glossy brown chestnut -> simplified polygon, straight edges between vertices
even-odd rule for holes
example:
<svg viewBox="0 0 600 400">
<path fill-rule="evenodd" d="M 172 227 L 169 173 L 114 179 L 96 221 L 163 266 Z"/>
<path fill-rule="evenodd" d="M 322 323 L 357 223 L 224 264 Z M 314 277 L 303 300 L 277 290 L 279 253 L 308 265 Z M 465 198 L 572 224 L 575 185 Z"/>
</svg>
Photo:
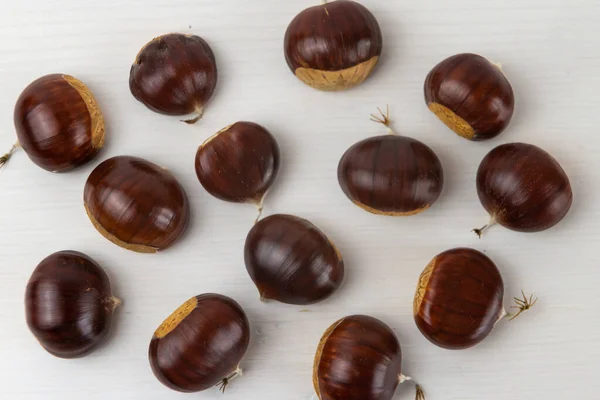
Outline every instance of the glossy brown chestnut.
<svg viewBox="0 0 600 400">
<path fill-rule="evenodd" d="M 88 178 L 84 191 L 84 205 L 89 218 L 94 226 L 105 238 L 122 247 L 136 252 L 151 253 L 168 248 L 186 231 L 190 213 L 188 198 L 184 190 L 172 174 L 165 169 L 143 159 L 129 156 L 117 156 L 104 161 L 95 168 Z"/>
<path fill-rule="evenodd" d="M 459 135 L 470 140 L 478 141 L 490 139 L 500 134 L 508 125 L 512 117 L 514 109 L 514 95 L 511 85 L 498 65 L 492 63 L 483 57 L 473 54 L 459 54 L 448 58 L 437 65 L 427 76 L 424 89 L 426 102 L 430 110 L 447 126 Z"/>
<path fill-rule="evenodd" d="M 401 368 L 402 359 L 399 341 L 393 331 L 385 324 L 379 320 L 369 316 L 361 315 L 354 315 L 340 319 L 328 328 L 321 339 L 314 359 L 313 376 L 313 385 L 319 400 L 391 400 L 399 383 L 413 380 L 402 375 Z M 420 387 L 416 384 L 417 394 L 416 400 L 424 400 L 424 396 Z"/>
<path fill-rule="evenodd" d="M 243 203 L 249 202 L 261 207 L 263 198 L 271 186 L 277 175 L 280 161 L 279 148 L 274 138 L 264 127 L 252 122 L 237 122 L 220 131 L 204 142 L 198 149 L 195 160 L 195 166 L 197 177 L 204 188 L 212 195 L 222 200 Z"/>
<path fill-rule="evenodd" d="M 248 319 L 239 304 L 232 299 L 218 294 L 204 294 L 193 297 L 182 305 L 160 325 L 154 334 L 149 347 L 149 358 L 152 369 L 158 380 L 171 389 L 182 392 L 196 392 L 208 389 L 220 384 L 223 391 L 231 379 L 240 374 L 239 364 L 249 346 L 250 332 Z"/>
<path fill-rule="evenodd" d="M 501 274 L 492 260 L 479 251 L 468 248 L 455 248 L 439 254 L 426 266 L 419 279 L 414 301 L 414 318 L 419 329 L 425 337 L 437 346 L 448 349 L 463 349 L 471 347 L 479 343 L 487 337 L 497 322 L 508 315 L 503 306 L 504 286 Z M 535 304 L 533 297 L 515 300 L 520 312 L 510 316 L 514 318 Z"/>
<path fill-rule="evenodd" d="M 246 268 L 257 287 L 262 300 L 274 300 L 289 304 L 304 305 L 320 301 L 328 297 L 341 285 L 344 275 L 344 264 L 340 254 L 324 233 L 308 221 L 291 215 L 277 214 L 265 218 L 257 222 L 247 235 L 244 252 Z"/>
<path fill-rule="evenodd" d="M 217 84 L 218 72 L 214 54 L 206 41 L 198 36 L 172 33 L 154 39 L 143 47 L 138 54 L 131 68 L 129 82 L 131 92 L 135 98 L 144 104 L 150 109 L 156 112 L 168 115 L 181 116 L 196 113 L 196 117 L 184 122 L 195 123 L 202 117 L 205 105 L 211 97 Z"/>
<path fill-rule="evenodd" d="M 314 88 L 327 91 L 338 91 L 351 88 L 363 82 L 371 73 L 377 64 L 382 51 L 382 35 L 378 22 L 371 12 L 359 3 L 346 0 L 337 1 L 308 8 L 296 16 L 287 28 L 284 41 L 284 50 L 287 63 L 292 72 L 304 83 Z"/>
<path fill-rule="evenodd" d="M 485 229 L 496 223 L 512 230 L 523 232 L 536 232 L 548 229 L 562 220 L 571 207 L 573 194 L 568 177 L 558 162 L 547 152 L 533 145 L 522 143 L 510 143 L 496 147 L 482 160 L 477 173 L 477 189 L 480 201 L 491 216 L 491 222 L 484 227 L 474 231 L 480 236 Z"/>
<path fill-rule="evenodd" d="M 66 172 L 93 159 L 104 144 L 105 134 L 105 127 L 103 115 L 92 93 L 85 84 L 72 76 L 61 74 L 52 74 L 38 79 L 25 88 L 17 101 L 14 112 L 14 122 L 18 139 L 18 143 L 4 156 L 0 158 L 1 167 L 18 147 L 22 147 L 33 162 L 40 167 L 51 172 Z"/>
<path fill-rule="evenodd" d="M 101 267 L 93 260 L 84 254 L 74 251 L 59 251 L 45 258 L 35 269 L 27 285 L 25 299 L 26 317 L 28 326 L 40 343 L 49 353 L 62 358 L 73 358 L 83 356 L 95 349 L 106 338 L 110 328 L 114 310 L 121 302 L 112 295 L 109 279 Z"/>
<path fill-rule="evenodd" d="M 361 141 L 349 148 L 341 159 L 338 166 L 338 181 L 343 191 L 350 200 L 366 211 L 376 214 L 394 216 L 408 216 L 420 213 L 428 209 L 440 196 L 443 186 L 443 169 L 437 156 L 428 146 L 418 140 L 393 134 L 369 138 Z M 381 121 L 388 127 L 390 122 L 386 114 Z"/>
</svg>

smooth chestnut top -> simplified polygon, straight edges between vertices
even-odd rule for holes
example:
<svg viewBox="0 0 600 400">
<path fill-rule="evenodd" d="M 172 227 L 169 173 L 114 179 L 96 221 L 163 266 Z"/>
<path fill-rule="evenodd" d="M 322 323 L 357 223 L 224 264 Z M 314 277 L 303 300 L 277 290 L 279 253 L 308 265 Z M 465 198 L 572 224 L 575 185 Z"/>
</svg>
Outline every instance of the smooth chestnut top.
<svg viewBox="0 0 600 400">
<path fill-rule="evenodd" d="M 84 254 L 76 251 L 59 251 L 47 257 L 39 263 L 29 280 L 26 290 L 25 301 L 27 324 L 40 343 L 49 353 L 62 358 L 72 358 L 82 356 L 93 350 L 108 334 L 112 319 L 113 309 L 120 302 L 112 297 L 109 279 L 103 269 L 93 260 Z"/>
<path fill-rule="evenodd" d="M 438 346 L 449 349 L 464 349 L 475 345 L 487 337 L 496 323 L 504 314 L 503 301 L 504 289 L 502 277 L 492 260 L 477 250 L 466 248 L 456 248 L 441 253 L 432 260 L 421 274 L 414 301 L 414 315 L 417 326 L 426 338 Z"/>
<path fill-rule="evenodd" d="M 443 169 L 437 156 L 428 146 L 417 140 L 407 137 L 395 135 L 386 135 L 368 138 L 353 145 L 342 157 L 338 166 L 338 181 L 343 191 L 350 200 L 367 211 L 378 214 L 400 216 L 414 215 L 428 209 L 440 196 L 443 186 Z"/>
<path fill-rule="evenodd" d="M 68 75 L 60 74 L 53 74 L 39 78 L 26 87 L 17 101 L 14 112 L 14 122 L 19 143 L 33 162 L 43 169 L 53 172 L 66 172 L 92 159 L 104 144 L 105 126 L 102 113 L 90 90 L 80 81 Z"/>
<path fill-rule="evenodd" d="M 196 112 L 201 113 L 203 107 L 211 97 L 217 84 L 218 72 L 214 55 L 211 48 L 205 40 L 197 36 L 172 33 L 155 38 L 141 49 L 130 71 L 129 86 L 134 97 L 154 111 L 169 115 L 186 115 Z"/>
<path fill-rule="evenodd" d="M 486 140 L 494 137 L 501 133 L 508 125 L 513 115 L 515 98 L 512 87 L 501 69 L 482 56 L 466 53 L 450 57 L 435 66 L 427 76 L 425 83 L 425 99 L 428 106 L 447 126 L 458 134 L 470 140 Z"/>
<path fill-rule="evenodd" d="M 217 294 L 204 294 L 193 297 L 176 310 L 156 331 L 150 343 L 149 352 L 150 364 L 155 375 L 163 384 L 172 389 L 183 392 L 196 392 L 214 387 L 236 369 L 248 348 L 250 337 L 250 329 L 248 319 L 239 304 L 229 297 Z"/>
<path fill-rule="evenodd" d="M 571 207 L 573 195 L 569 179 L 565 172 L 557 161 L 549 154 L 540 148 L 533 145 L 522 143 L 509 143 L 497 147 L 487 154 L 481 163 L 477 173 L 477 191 L 482 204 L 496 222 L 512 230 L 524 232 L 536 232 L 550 228 L 562 220 Z"/>
<path fill-rule="evenodd" d="M 84 202 L 86 210 L 93 224 L 103 236 L 120 246 L 137 252 L 153 252 L 170 247 L 183 233 L 187 227 L 190 212 L 188 198 L 182 187 L 172 174 L 165 169 L 143 159 L 130 156 L 118 156 L 106 160 L 97 166 L 89 176 L 84 188 Z"/>
<path fill-rule="evenodd" d="M 353 1 L 338 0 L 329 3 L 308 8 L 297 15 L 289 25 L 284 38 L 284 50 L 287 63 L 292 72 L 308 85 L 324 90 L 341 90 L 350 88 L 362 82 L 370 73 L 377 63 L 382 51 L 382 35 L 378 22 L 371 12 L 362 5 Z M 333 71 L 337 72 L 334 74 L 327 73 Z"/>
<path fill-rule="evenodd" d="M 313 381 L 315 390 L 320 400 L 391 400 L 399 383 L 401 372 L 401 349 L 397 337 L 387 325 L 375 318 L 363 315 L 352 315 L 344 318 L 336 322 L 326 331 L 321 340 L 314 360 Z"/>
<path fill-rule="evenodd" d="M 279 148 L 273 136 L 263 127 L 255 123 L 242 121 L 227 127 L 206 141 L 197 151 L 195 162 L 195 168 L 199 181 L 208 192 L 220 199 L 232 202 L 252 202 L 259 204 L 277 176 L 280 161 Z"/>
<path fill-rule="evenodd" d="M 262 299 L 271 299 L 290 304 L 304 305 L 320 301 L 331 295 L 342 283 L 344 275 L 344 263 L 339 253 L 323 232 L 307 220 L 289 215 L 277 214 L 265 218 L 257 222 L 247 235 L 244 250 L 245 265 L 251 278 L 259 290 Z"/>
</svg>

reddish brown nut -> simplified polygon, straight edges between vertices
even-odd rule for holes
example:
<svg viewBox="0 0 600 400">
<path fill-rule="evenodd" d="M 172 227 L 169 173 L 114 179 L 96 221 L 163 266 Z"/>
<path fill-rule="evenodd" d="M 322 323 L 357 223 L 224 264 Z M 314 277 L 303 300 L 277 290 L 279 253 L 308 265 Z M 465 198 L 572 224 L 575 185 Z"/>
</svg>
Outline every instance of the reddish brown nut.
<svg viewBox="0 0 600 400">
<path fill-rule="evenodd" d="M 473 54 L 458 54 L 438 63 L 427 76 L 424 89 L 426 102 L 430 110 L 445 124 L 458 135 L 468 139 L 477 141 L 490 139 L 498 135 L 506 129 L 512 117 L 514 109 L 514 95 L 511 85 L 500 68 L 483 57 Z"/>
<path fill-rule="evenodd" d="M 218 80 L 218 72 L 214 54 L 206 41 L 198 36 L 172 33 L 154 39 L 143 47 L 138 54 L 134 63 L 131 68 L 129 82 L 131 92 L 135 98 L 154 111 L 166 115 L 182 116 L 196 113 L 196 117 L 184 122 L 195 123 L 203 116 L 205 106 L 212 96 Z"/>
<path fill-rule="evenodd" d="M 250 329 L 248 319 L 239 304 L 229 297 L 217 294 L 203 294 L 192 298 L 182 305 L 160 325 L 153 335 L 149 348 L 149 358 L 152 370 L 159 381 L 171 389 L 182 392 L 196 392 L 205 390 L 220 384 L 223 391 L 229 382 L 241 373 L 239 365 L 248 348 L 250 337 Z"/>
<path fill-rule="evenodd" d="M 151 253 L 168 248 L 183 235 L 187 227 L 190 214 L 188 198 L 182 187 L 172 174 L 165 169 L 140 158 L 128 156 L 117 156 L 104 161 L 95 168 L 88 178 L 84 191 L 84 205 L 89 218 L 94 226 L 105 238 L 122 247 L 136 252 Z"/>
<path fill-rule="evenodd" d="M 25 88 L 17 101 L 14 112 L 14 121 L 18 142 L 9 153 L 0 158 L 1 167 L 18 147 L 22 147 L 33 162 L 40 167 L 51 172 L 66 172 L 93 159 L 104 144 L 105 134 L 105 125 L 103 115 L 94 96 L 85 84 L 72 76 L 60 74 L 42 76 Z"/>
<path fill-rule="evenodd" d="M 285 35 L 284 44 L 285 57 L 292 72 L 305 84 L 320 90 L 335 91 L 349 89 L 363 82 L 371 73 L 378 62 L 382 49 L 382 34 L 377 20 L 369 10 L 355 1 L 338 0 L 333 2 L 308 8 L 297 15 L 289 25 Z"/>
</svg>

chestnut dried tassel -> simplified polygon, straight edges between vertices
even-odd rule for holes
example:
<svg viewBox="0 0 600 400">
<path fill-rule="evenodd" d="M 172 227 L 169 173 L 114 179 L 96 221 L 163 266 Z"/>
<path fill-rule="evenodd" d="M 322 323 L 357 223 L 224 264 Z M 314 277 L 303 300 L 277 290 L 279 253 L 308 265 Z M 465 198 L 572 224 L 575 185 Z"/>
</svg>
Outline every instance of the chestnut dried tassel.
<svg viewBox="0 0 600 400">
<path fill-rule="evenodd" d="M 414 318 L 419 329 L 426 338 L 437 346 L 448 349 L 465 349 L 476 345 L 485 339 L 500 320 L 506 317 L 513 319 L 533 306 L 537 300 L 531 295 L 528 299 L 523 292 L 523 299 L 515 298 L 516 305 L 512 306 L 517 312 L 509 315 L 503 306 L 504 286 L 501 275 L 493 261 L 479 251 L 468 248 L 455 248 L 439 254 L 429 263 L 420 276 L 414 300 Z"/>
<path fill-rule="evenodd" d="M 511 230 L 522 232 L 539 232 L 550 228 L 559 223 L 567 214 L 572 204 L 573 195 L 568 177 L 558 162 L 548 153 L 536 146 L 523 143 L 510 143 L 496 147 L 482 160 L 477 173 L 477 190 L 480 201 L 491 217 L 490 223 L 481 228 L 473 230 L 480 237 L 486 229 L 497 223 Z"/>
<path fill-rule="evenodd" d="M 206 104 L 212 96 L 218 80 L 218 71 L 214 55 L 211 48 L 205 40 L 197 36 L 172 33 L 155 38 L 140 50 L 130 71 L 129 86 L 134 97 L 155 112 L 168 115 L 181 116 L 196 113 L 196 117 L 183 122 L 192 124 L 201 119 Z"/>
<path fill-rule="evenodd" d="M 388 326 L 376 318 L 363 315 L 354 315 L 340 319 L 329 327 L 323 335 L 318 346 L 314 360 L 313 373 L 313 385 L 319 400 L 391 400 L 394 396 L 398 384 L 408 382 L 414 383 L 416 390 L 416 400 L 425 400 L 423 389 L 409 377 L 404 376 L 401 371 L 402 358 L 400 345 L 396 336 Z"/>
<path fill-rule="evenodd" d="M 342 156 L 338 166 L 338 181 L 343 191 L 350 200 L 363 209 L 374 214 L 393 216 L 411 216 L 427 210 L 440 196 L 443 186 L 443 170 L 437 155 L 425 144 L 415 139 L 395 134 L 390 127 L 389 108 L 385 114 L 380 109 L 381 117 L 372 115 L 372 120 L 387 126 L 389 134 L 366 139 L 355 144 Z"/>
<path fill-rule="evenodd" d="M 514 95 L 511 85 L 498 65 L 492 63 L 483 57 L 473 54 L 459 54 L 448 58 L 435 66 L 427 76 L 424 88 L 426 102 L 430 110 L 447 126 L 457 134 L 467 139 L 477 141 L 490 139 L 498 135 L 506 129 L 512 117 L 514 109 Z"/>
<path fill-rule="evenodd" d="M 213 196 L 225 201 L 240 203 L 251 203 L 257 206 L 259 213 L 257 220 L 262 212 L 264 198 L 276 178 L 279 169 L 280 159 L 278 144 L 272 135 L 263 127 L 255 123 L 242 121 L 226 127 L 205 141 L 198 149 L 195 160 L 195 168 L 198 179 L 204 188 Z"/>
<path fill-rule="evenodd" d="M 46 350 L 53 355 L 62 358 L 73 358 L 83 356 L 97 348 L 105 339 L 109 333 L 114 309 L 122 302 L 112 295 L 109 279 L 103 269 L 93 260 L 84 254 L 76 251 L 61 251 L 52 254 L 41 261 L 32 274 L 27 285 L 25 299 L 26 319 L 30 330 Z"/>
<path fill-rule="evenodd" d="M 308 8 L 297 15 L 287 28 L 284 40 L 284 49 L 286 60 L 290 69 L 302 82 L 316 89 L 328 91 L 339 91 L 349 89 L 360 84 L 370 75 L 377 64 L 382 51 L 382 35 L 378 22 L 371 12 L 361 4 L 346 0 L 338 0 L 333 2 Z"/>
<path fill-rule="evenodd" d="M 84 207 L 94 227 L 106 238 L 119 246 L 129 250 L 145 253 L 154 253 L 172 246 L 184 233 L 188 224 L 190 213 L 188 198 L 183 188 L 171 173 L 165 169 L 143 159 L 129 156 L 118 156 L 106 160 L 97 166 L 87 179 L 84 190 Z"/>
<path fill-rule="evenodd" d="M 315 303 L 328 297 L 341 285 L 344 275 L 344 264 L 340 254 L 324 233 L 308 221 L 291 215 L 277 214 L 258 221 L 250 231 L 246 239 L 244 250 L 244 258 L 247 271 L 258 289 L 262 300 L 274 300 L 289 304 L 304 305 Z"/>
<path fill-rule="evenodd" d="M 217 294 L 204 294 L 193 297 L 182 305 L 160 325 L 154 334 L 149 347 L 149 358 L 153 373 L 160 382 L 171 389 L 182 392 L 199 392 L 218 385 L 223 392 L 230 380 L 241 374 L 239 364 L 249 345 L 250 329 L 248 320 L 242 308 L 231 298 Z"/>
<path fill-rule="evenodd" d="M 103 146 L 105 138 L 105 125 L 103 115 L 96 100 L 88 87 L 81 81 L 71 76 L 63 74 L 54 74 L 41 77 L 26 87 L 17 101 L 14 112 L 14 122 L 18 140 L 8 153 L 0 158 L 0 168 L 4 165 L 18 148 L 22 148 L 33 162 L 40 167 L 51 172 L 66 172 L 93 159 Z"/>
</svg>

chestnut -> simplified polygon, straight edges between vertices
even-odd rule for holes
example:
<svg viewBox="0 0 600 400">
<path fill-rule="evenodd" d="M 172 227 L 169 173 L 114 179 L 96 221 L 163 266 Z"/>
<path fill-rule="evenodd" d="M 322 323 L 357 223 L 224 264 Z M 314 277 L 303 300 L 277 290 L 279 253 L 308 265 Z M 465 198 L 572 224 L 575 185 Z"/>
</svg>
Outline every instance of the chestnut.
<svg viewBox="0 0 600 400">
<path fill-rule="evenodd" d="M 171 389 L 182 392 L 199 392 L 220 384 L 223 392 L 231 379 L 241 374 L 239 364 L 249 346 L 250 330 L 248 319 L 240 305 L 231 298 L 218 294 L 203 294 L 191 298 L 171 314 L 155 331 L 149 346 L 149 361 L 154 374 L 160 382 Z"/>
<path fill-rule="evenodd" d="M 96 100 L 88 87 L 81 81 L 71 76 L 63 74 L 51 74 L 39 78 L 26 87 L 18 99 L 14 111 L 14 122 L 18 140 L 9 152 L 0 158 L 0 167 L 6 163 L 16 149 L 21 147 L 35 164 L 44 169 L 53 172 L 66 172 L 93 159 L 103 146 L 105 138 L 105 125 L 103 115 Z"/>
<path fill-rule="evenodd" d="M 491 216 L 490 222 L 482 228 L 473 230 L 480 237 L 487 228 L 497 223 L 511 230 L 523 232 L 537 232 L 551 228 L 563 219 L 571 207 L 573 195 L 568 177 L 558 162 L 547 152 L 536 146 L 524 143 L 509 143 L 497 147 L 488 153 L 482 161 L 477 172 L 476 182 L 479 199 L 486 210 Z"/>
<path fill-rule="evenodd" d="M 279 148 L 277 142 L 267 129 L 255 123 L 242 121 L 229 125 L 205 141 L 197 151 L 195 161 L 195 168 L 198 179 L 202 185 L 211 195 L 224 201 L 255 204 L 259 210 L 259 217 L 262 210 L 263 199 L 277 176 L 280 161 Z"/>
<path fill-rule="evenodd" d="M 244 250 L 244 258 L 247 271 L 258 289 L 262 300 L 275 300 L 286 304 L 305 305 L 315 303 L 328 297 L 341 285 L 344 275 L 344 265 L 341 255 L 330 240 L 315 226 L 307 220 L 291 215 L 277 214 L 265 218 L 257 222 L 247 235 Z"/>
<path fill-rule="evenodd" d="M 170 33 L 153 39 L 140 50 L 130 70 L 129 86 L 134 97 L 153 111 L 163 114 L 175 116 L 181 116 L 195 113 L 196 117 L 183 122 L 192 124 L 201 119 L 206 104 L 212 96 L 217 83 L 218 75 L 217 67 L 213 51 L 205 40 L 198 36 L 175 33 Z"/>
<path fill-rule="evenodd" d="M 395 334 L 388 326 L 378 319 L 364 315 L 352 315 L 338 320 L 327 329 L 320 340 L 314 360 L 313 375 L 313 385 L 319 400 L 392 400 L 398 384 L 408 381 L 414 383 L 417 391 L 416 400 L 425 400 L 422 389 L 409 377 L 403 375 L 401 371 L 402 358 L 400 344 Z"/>
<path fill-rule="evenodd" d="M 43 259 L 35 269 L 26 287 L 25 302 L 26 317 L 29 328 L 44 349 L 53 355 L 62 358 L 74 358 L 84 356 L 98 347 L 108 335 L 112 321 L 114 309 L 122 302 L 112 295 L 109 279 L 103 269 L 93 260 L 85 254 L 75 251 L 59 251 Z"/>
<path fill-rule="evenodd" d="M 351 146 L 342 157 L 338 166 L 338 181 L 342 190 L 351 201 L 368 212 L 376 214 L 392 216 L 408 216 L 420 213 L 428 209 L 440 196 L 443 186 L 443 169 L 437 156 L 427 145 L 413 138 L 395 135 L 390 127 L 389 108 L 385 114 L 380 111 L 381 117 L 372 116 L 373 120 L 387 126 L 390 134 L 365 139 Z"/>
<path fill-rule="evenodd" d="M 425 98 L 428 107 L 443 123 L 457 134 L 469 140 L 478 141 L 486 140 L 495 137 L 505 130 L 511 120 L 514 109 L 514 95 L 511 85 L 498 65 L 479 55 L 466 53 L 453 56 L 448 58 L 436 65 L 426 77 L 424 88 Z"/>
<path fill-rule="evenodd" d="M 296 77 L 309 86 L 323 91 L 339 91 L 349 89 L 360 84 L 370 75 L 377 64 L 382 51 L 382 34 L 377 20 L 369 10 L 357 2 L 346 0 L 338 0 L 333 2 L 307 8 L 296 16 L 288 26 L 284 40 L 284 50 L 287 64 Z"/>
<path fill-rule="evenodd" d="M 94 227 L 106 238 L 115 244 L 129 250 L 145 253 L 151 253 L 168 248 L 185 232 L 189 221 L 190 211 L 187 195 L 182 187 L 172 174 L 165 169 L 143 159 L 130 156 L 117 156 L 104 161 L 95 168 L 87 179 L 84 190 L 84 207 Z"/>
<path fill-rule="evenodd" d="M 533 306 L 537 300 L 531 295 L 528 299 L 523 293 L 523 299 L 515 298 L 517 312 L 508 315 L 503 305 L 504 285 L 500 272 L 492 260 L 479 251 L 468 248 L 455 248 L 437 255 L 426 267 L 420 276 L 413 304 L 414 318 L 417 326 L 423 335 L 435 345 L 448 349 L 465 349 L 476 345 L 487 337 L 498 321 L 506 317 L 513 319 Z"/>
</svg>

